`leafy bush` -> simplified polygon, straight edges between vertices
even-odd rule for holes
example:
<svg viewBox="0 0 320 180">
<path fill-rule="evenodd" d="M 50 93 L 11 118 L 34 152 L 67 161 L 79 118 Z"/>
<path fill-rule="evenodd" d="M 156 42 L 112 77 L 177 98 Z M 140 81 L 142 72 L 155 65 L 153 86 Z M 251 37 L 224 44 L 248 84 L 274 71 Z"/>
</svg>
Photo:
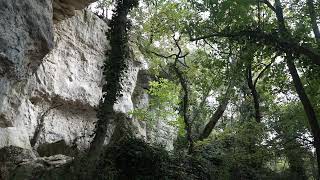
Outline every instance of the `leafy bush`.
<svg viewBox="0 0 320 180">
<path fill-rule="evenodd" d="M 112 146 L 107 148 L 99 163 L 98 168 L 99 179 L 119 179 L 123 180 L 128 179 L 143 180 L 162 179 L 166 180 L 177 179 L 185 180 L 198 179 L 204 180 L 210 178 L 206 172 L 206 166 L 198 160 L 187 156 L 181 157 L 170 154 L 161 147 L 157 146 L 153 146 L 140 139 L 132 138 L 123 140 Z"/>
</svg>

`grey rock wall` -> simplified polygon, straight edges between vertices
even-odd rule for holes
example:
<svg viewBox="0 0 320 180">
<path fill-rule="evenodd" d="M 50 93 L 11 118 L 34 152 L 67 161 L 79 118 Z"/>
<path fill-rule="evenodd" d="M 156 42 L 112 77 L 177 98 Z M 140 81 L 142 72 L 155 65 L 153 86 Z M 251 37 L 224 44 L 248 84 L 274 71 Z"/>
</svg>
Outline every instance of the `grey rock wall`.
<svg viewBox="0 0 320 180">
<path fill-rule="evenodd" d="M 39 137 L 35 146 L 42 144 L 49 144 L 63 140 L 67 145 L 83 149 L 88 147 L 91 135 L 93 131 L 96 118 L 96 109 L 101 96 L 102 78 L 102 68 L 108 47 L 108 42 L 105 35 L 109 28 L 106 23 L 93 14 L 84 10 L 85 11 L 76 11 L 74 16 L 70 18 L 56 23 L 53 29 L 54 33 L 54 49 L 43 58 L 40 65 L 34 73 L 25 76 L 24 82 L 14 83 L 10 86 L 11 92 L 4 93 L 0 98 L 7 99 L 7 103 L 3 103 L 1 107 L 6 107 L 7 111 L 3 112 L 4 116 L 10 119 L 10 125 L 0 127 L 0 148 L 11 145 L 28 149 L 30 149 L 30 140 L 34 138 L 38 126 L 43 125 L 42 131 L 38 132 Z M 132 95 L 136 85 L 137 75 L 142 66 L 141 62 L 133 61 L 129 61 L 129 68 L 123 82 L 123 90 L 122 94 L 114 108 L 117 112 L 128 113 L 133 109 Z M 145 137 L 145 129 L 144 124 L 134 120 L 139 136 Z M 10 83 L 15 80 L 1 78 L 1 80 L 5 80 Z M 4 120 L 0 120 L 1 124 L 6 124 Z M 6 87 L 2 85 L 1 88 Z"/>
<path fill-rule="evenodd" d="M 27 0 L 23 1 L 17 0 L 2 0 L 0 3 L 0 105 L 0 127 L 11 127 L 16 125 L 14 121 L 16 114 L 12 107 L 15 106 L 19 106 L 20 102 L 19 94 L 26 85 L 26 80 L 30 74 L 36 71 L 37 67 L 40 65 L 43 58 L 53 47 L 53 33 L 52 10 L 52 4 L 50 0 Z M 12 94 L 12 98 L 8 98 L 8 94 Z"/>
<path fill-rule="evenodd" d="M 50 0 L 26 0 L 22 1 L 18 0 L 2 0 L 0 3 L 0 57 L 1 62 L 0 75 L 10 78 L 20 79 L 26 76 L 27 73 L 30 73 L 35 70 L 41 62 L 41 60 L 53 47 L 53 37 L 52 8 L 52 4 Z"/>
<path fill-rule="evenodd" d="M 92 14 L 82 12 L 78 12 L 77 16 L 56 24 L 53 29 L 55 38 L 53 43 L 55 47 L 51 52 L 41 59 L 41 63 L 35 72 L 29 75 L 25 75 L 25 80 L 20 81 L 15 78 L 11 79 L 4 77 L 0 80 L 10 85 L 0 84 L 0 88 L 9 90 L 7 92 L 1 91 L 0 99 L 7 100 L 2 102 L 1 107 L 7 111 L 1 111 L 4 118 L 0 121 L 3 125 L 0 129 L 0 147 L 12 145 L 24 148 L 31 148 L 29 143 L 33 136 L 35 131 L 41 120 L 43 120 L 44 132 L 40 132 L 39 143 L 49 143 L 63 139 L 69 144 L 80 144 L 84 145 L 93 129 L 93 123 L 95 120 L 95 112 L 94 108 L 97 104 L 101 94 L 100 90 L 101 82 L 101 69 L 103 59 L 104 61 L 107 42 L 105 34 L 108 28 L 106 24 Z"/>
<path fill-rule="evenodd" d="M 103 62 L 106 58 L 106 53 L 109 48 L 105 33 L 110 29 L 105 22 L 86 10 L 79 11 L 75 10 L 84 8 L 91 0 L 76 1 L 72 0 L 28 0 L 24 1 L 12 0 L 5 0 L 0 2 L 0 126 L 0 148 L 11 146 L 32 150 L 40 146 L 44 149 L 62 145 L 81 150 L 88 148 L 96 119 L 96 109 L 101 96 Z M 144 90 L 148 83 L 148 79 L 146 75 L 146 65 L 144 61 L 128 60 L 129 68 L 123 79 L 123 95 L 114 107 L 115 111 L 127 114 L 132 121 L 138 137 L 147 138 L 146 123 L 132 118 L 128 113 L 135 108 L 145 107 L 148 103 L 148 96 Z M 158 142 L 164 142 L 172 149 L 172 138 L 165 133 Z M 111 136 L 113 128 L 111 124 L 109 136 Z M 157 128 L 167 129 L 164 125 Z M 15 12 L 16 16 L 10 15 Z M 167 142 L 166 136 L 170 137 Z"/>
<path fill-rule="evenodd" d="M 57 22 L 73 16 L 75 15 L 76 10 L 80 10 L 83 9 L 96 0 L 53 0 L 53 7 L 54 11 L 53 18 L 54 22 Z"/>
</svg>

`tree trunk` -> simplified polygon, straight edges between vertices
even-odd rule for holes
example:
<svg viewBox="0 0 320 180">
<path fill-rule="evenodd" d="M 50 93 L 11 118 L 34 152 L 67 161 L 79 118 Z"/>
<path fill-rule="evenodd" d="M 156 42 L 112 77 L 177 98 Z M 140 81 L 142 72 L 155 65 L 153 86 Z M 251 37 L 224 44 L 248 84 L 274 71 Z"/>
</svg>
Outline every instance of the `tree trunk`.
<svg viewBox="0 0 320 180">
<path fill-rule="evenodd" d="M 111 27 L 110 34 L 110 43 L 111 49 L 108 54 L 109 58 L 105 59 L 104 73 L 107 83 L 103 85 L 102 92 L 103 92 L 103 96 L 100 102 L 99 107 L 97 114 L 98 121 L 96 125 L 95 135 L 90 147 L 89 151 L 87 155 L 90 164 L 94 163 L 99 157 L 101 153 L 105 140 L 108 129 L 108 125 L 111 119 L 115 118 L 115 113 L 113 107 L 117 100 L 120 95 L 122 89 L 121 84 L 121 80 L 123 73 L 127 68 L 127 64 L 126 62 L 129 57 L 128 36 L 128 21 L 127 16 L 130 10 L 137 4 L 137 0 L 116 0 L 116 10 L 111 21 L 110 26 Z"/>
<path fill-rule="evenodd" d="M 314 109 L 305 91 L 302 83 L 294 63 L 292 54 L 288 53 L 287 52 L 286 62 L 290 73 L 292 77 L 295 88 L 297 93 L 304 108 L 305 113 L 306 113 L 313 137 L 314 141 L 314 146 L 316 150 L 317 159 L 318 167 L 318 178 L 320 175 L 320 131 L 319 126 Z M 286 28 L 282 9 L 280 0 L 275 0 L 276 15 L 277 17 L 279 29 L 280 32 L 282 37 L 288 36 L 288 32 Z"/>
<path fill-rule="evenodd" d="M 230 96 L 228 90 L 227 91 L 226 96 L 222 102 L 220 103 L 218 107 L 214 113 L 210 118 L 209 122 L 206 125 L 203 131 L 199 137 L 200 142 L 201 141 L 209 137 L 209 136 L 216 125 L 218 121 L 222 116 L 229 102 Z"/>
<path fill-rule="evenodd" d="M 229 103 L 230 99 L 232 95 L 232 89 L 234 86 L 236 82 L 235 78 L 231 76 L 228 87 L 225 94 L 224 95 L 223 99 L 220 103 L 216 110 L 212 115 L 209 120 L 209 121 L 205 126 L 205 127 L 199 137 L 198 140 L 201 141 L 209 137 L 211 133 L 215 127 L 220 118 L 222 117 Z M 231 63 L 230 71 L 232 74 L 236 73 L 237 69 L 242 66 L 242 61 L 238 62 L 235 61 Z"/>
<path fill-rule="evenodd" d="M 320 130 L 317 118 L 316 119 L 316 114 L 312 105 L 304 89 L 303 85 L 299 76 L 296 68 L 294 64 L 292 55 L 287 55 L 286 60 L 286 62 L 293 80 L 294 85 L 297 93 L 303 106 L 305 113 L 306 113 L 313 137 L 314 141 L 314 146 L 316 150 L 317 161 L 318 165 L 318 177 L 320 174 Z"/>
<path fill-rule="evenodd" d="M 313 0 L 307 0 L 307 4 L 310 18 L 311 22 L 311 24 L 313 31 L 314 34 L 317 42 L 318 47 L 320 48 L 320 33 L 319 28 L 317 24 L 317 15 L 315 9 Z"/>
<path fill-rule="evenodd" d="M 256 87 L 254 83 L 253 84 L 252 69 L 252 63 L 248 63 L 247 68 L 247 80 L 248 86 L 251 92 L 251 94 L 253 98 L 255 113 L 255 119 L 257 123 L 260 123 L 261 121 L 260 104 L 259 101 L 259 95 L 256 89 Z"/>
<path fill-rule="evenodd" d="M 190 154 L 193 152 L 194 144 L 192 136 L 192 129 L 190 120 L 189 109 L 189 94 L 187 81 L 183 76 L 182 72 L 179 69 L 175 63 L 174 67 L 173 67 L 179 80 L 180 84 L 182 87 L 183 96 L 183 100 L 181 103 L 181 112 L 184 120 L 186 133 L 186 137 L 189 144 L 188 147 L 188 153 Z M 177 62 L 177 59 L 176 60 Z"/>
</svg>

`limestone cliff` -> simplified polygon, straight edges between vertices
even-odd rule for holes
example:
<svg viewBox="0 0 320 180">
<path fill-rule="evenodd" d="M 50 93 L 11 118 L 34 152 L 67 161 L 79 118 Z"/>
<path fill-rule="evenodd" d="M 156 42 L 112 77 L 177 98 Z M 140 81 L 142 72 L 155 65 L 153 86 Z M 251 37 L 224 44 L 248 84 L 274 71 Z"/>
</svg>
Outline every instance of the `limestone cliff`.
<svg viewBox="0 0 320 180">
<path fill-rule="evenodd" d="M 54 47 L 41 61 L 38 68 L 34 72 L 29 75 L 25 75 L 24 80 L 14 83 L 10 87 L 10 92 L 1 95 L 8 102 L 1 105 L 7 109 L 2 112 L 3 117 L 6 117 L 6 121 L 2 120 L 1 136 L 0 147 L 12 145 L 29 149 L 30 148 L 30 141 L 36 133 L 39 133 L 37 144 L 52 143 L 63 139 L 68 145 L 78 146 L 81 148 L 87 147 L 90 134 L 92 134 L 96 117 L 95 109 L 101 96 L 102 72 L 103 61 L 106 57 L 106 52 L 108 45 L 105 33 L 107 32 L 108 28 L 107 24 L 90 12 L 84 11 L 77 11 L 73 17 L 56 23 L 53 28 L 54 36 Z M 124 88 L 123 95 L 114 109 L 126 113 L 133 109 L 133 104 L 131 99 L 131 95 L 134 90 L 138 72 L 141 67 L 141 63 L 132 61 L 123 83 Z M 43 123 L 43 132 L 36 132 L 36 128 Z M 17 79 L 7 79 L 6 82 L 9 83 Z"/>
<path fill-rule="evenodd" d="M 69 0 L 40 1 L 36 0 L 19 1 L 15 0 L 0 1 L 0 31 L 1 35 L 0 42 L 0 149 L 4 147 L 13 146 L 31 150 L 36 148 L 40 151 L 47 148 L 56 149 L 63 146 L 82 150 L 88 147 L 96 118 L 96 108 L 101 97 L 102 75 L 102 68 L 108 47 L 108 41 L 105 37 L 109 27 L 106 22 L 100 19 L 95 15 L 85 10 L 77 10 L 85 7 L 93 0 L 83 0 L 79 1 Z M 145 62 L 133 60 L 129 61 L 129 68 L 124 77 L 122 95 L 114 108 L 116 111 L 127 113 L 136 108 L 144 106 L 148 103 L 148 97 L 140 86 L 144 86 L 149 82 L 144 72 L 146 68 Z M 164 142 L 168 148 L 172 149 L 172 139 L 170 128 L 162 125 L 156 128 L 162 131 L 159 142 Z M 138 136 L 146 138 L 147 132 L 145 123 L 132 119 Z M 65 149 L 47 154 L 49 150 L 44 155 L 51 155 L 61 153 L 68 154 Z M 169 141 L 163 141 L 167 136 Z"/>
</svg>

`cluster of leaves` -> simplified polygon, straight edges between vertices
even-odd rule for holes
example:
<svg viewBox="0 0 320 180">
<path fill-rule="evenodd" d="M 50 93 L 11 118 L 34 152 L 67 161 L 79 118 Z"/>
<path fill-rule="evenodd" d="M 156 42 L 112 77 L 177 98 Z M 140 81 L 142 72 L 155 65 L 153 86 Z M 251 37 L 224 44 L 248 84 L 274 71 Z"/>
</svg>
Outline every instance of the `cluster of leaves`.
<svg viewBox="0 0 320 180">
<path fill-rule="evenodd" d="M 261 144 L 261 142 L 265 135 L 262 127 L 254 121 L 247 122 L 244 122 L 237 124 L 228 125 L 223 132 L 214 132 L 212 136 L 204 141 L 197 143 L 196 155 L 216 165 L 214 169 L 210 172 L 218 179 L 270 179 L 273 174 L 268 168 L 264 166 L 270 157 L 270 151 L 266 146 Z M 255 133 L 255 137 L 251 135 Z"/>
<path fill-rule="evenodd" d="M 135 118 L 144 121 L 146 121 L 151 128 L 160 120 L 165 122 L 173 127 L 179 129 L 179 134 L 183 135 L 184 131 L 184 125 L 181 118 L 177 115 L 177 111 L 179 107 L 179 97 L 180 87 L 174 83 L 166 79 L 161 78 L 157 81 L 153 81 L 149 82 L 149 90 L 146 91 L 150 96 L 150 100 L 148 106 L 143 108 L 134 109 L 131 113 Z"/>
<path fill-rule="evenodd" d="M 209 175 L 205 171 L 205 164 L 198 160 L 190 157 L 180 157 L 171 155 L 161 147 L 151 145 L 140 139 L 132 138 L 118 141 L 115 145 L 107 147 L 103 156 L 100 160 L 98 167 L 97 165 L 96 179 L 137 179 L 141 180 L 158 179 L 169 179 L 193 180 L 197 179 L 201 180 L 210 179 Z"/>
<path fill-rule="evenodd" d="M 314 64 L 318 60 L 310 55 L 319 57 L 319 41 L 309 34 L 315 30 L 310 18 L 310 2 L 314 3 L 314 10 L 318 12 L 320 4 L 311 0 L 303 1 L 289 0 L 285 1 L 251 0 L 236 1 L 232 0 L 149 0 L 142 3 L 142 8 L 136 10 L 132 13 L 134 29 L 132 39 L 145 58 L 149 59 L 150 71 L 157 80 L 150 82 L 150 88 L 147 92 L 150 96 L 150 103 L 148 107 L 134 110 L 132 114 L 135 118 L 146 121 L 152 126 L 159 120 L 178 128 L 178 139 L 175 151 L 183 150 L 194 141 L 194 152 L 190 156 L 206 164 L 212 177 L 219 179 L 304 179 L 317 178 L 314 149 L 316 132 L 311 133 L 310 116 L 306 117 L 306 106 L 302 106 L 296 93 L 297 83 L 292 81 L 292 70 L 285 59 L 291 55 L 298 70 L 302 86 L 310 100 L 317 117 L 320 117 L 319 67 Z M 132 143 L 125 142 L 116 148 L 114 152 L 120 152 L 121 156 L 108 157 L 112 162 L 117 174 L 133 175 L 137 177 L 155 174 L 162 179 L 176 177 L 164 175 L 172 167 L 165 165 L 171 161 L 168 154 L 160 153 L 149 146 L 133 140 Z M 126 68 L 124 60 L 129 57 L 127 46 L 122 52 L 121 44 L 128 42 L 127 29 L 115 30 L 111 45 L 118 48 L 112 48 L 111 57 L 115 61 L 110 61 L 105 68 L 109 83 L 104 88 L 105 92 L 119 95 L 120 84 L 111 84 L 121 82 L 120 72 Z M 208 126 L 212 120 L 214 128 L 210 130 L 211 136 L 203 141 L 197 139 Z M 126 6 L 133 7 L 137 1 L 121 1 Z M 128 159 L 133 160 L 128 167 L 124 163 Z M 319 14 L 315 13 L 315 24 L 319 19 Z M 182 153 L 182 157 L 188 159 L 189 155 Z M 125 32 L 124 38 L 120 37 L 120 32 Z M 119 24 L 111 23 L 113 29 Z M 174 157 L 180 157 L 179 153 L 175 152 Z M 314 117 L 313 124 L 318 124 Z"/>
<path fill-rule="evenodd" d="M 243 179 L 257 179 L 296 178 L 300 179 L 316 177 L 315 155 L 313 153 L 313 138 L 310 132 L 310 125 L 297 95 L 284 59 L 293 49 L 287 43 L 297 42 L 312 48 L 318 47 L 314 37 L 310 35 L 312 31 L 308 9 L 305 1 L 281 1 L 288 33 L 283 37 L 279 31 L 278 17 L 270 5 L 274 7 L 273 2 L 268 5 L 265 1 L 247 0 L 243 1 L 225 0 L 180 0 L 174 1 L 154 0 L 148 2 L 150 17 L 137 27 L 141 27 L 138 45 L 145 57 L 149 59 L 150 69 L 154 76 L 167 80 L 179 87 L 179 81 L 171 67 L 178 52 L 189 55 L 179 59 L 178 67 L 181 71 L 188 84 L 189 102 L 189 110 L 192 121 L 194 139 L 199 134 L 224 97 L 224 92 L 230 87 L 230 102 L 224 116 L 219 121 L 208 140 L 196 142 L 198 157 L 208 159 L 217 165 L 215 176 L 223 179 L 239 177 Z M 312 64 L 307 56 L 294 54 L 295 61 L 302 83 L 318 117 L 320 112 L 319 79 L 319 67 Z M 170 93 L 163 91 L 159 96 L 168 96 L 169 98 L 155 96 L 154 92 L 149 92 L 157 101 L 155 109 L 159 106 L 161 110 L 157 116 L 162 117 L 175 114 L 179 117 L 178 111 L 169 111 L 160 104 L 176 107 L 179 100 L 172 98 Z M 253 103 L 255 99 L 252 94 L 252 88 L 248 84 L 248 66 L 252 75 L 251 80 L 258 95 L 258 101 L 262 119 L 261 124 L 254 121 L 256 107 Z M 314 2 L 316 10 L 319 9 L 319 2 Z M 182 103 L 182 96 L 175 95 Z M 172 92 L 182 91 L 181 87 Z M 211 160 L 208 154 L 213 154 Z M 303 166 L 297 164 L 299 160 Z M 178 139 L 185 136 L 181 134 Z M 186 141 L 181 147 L 186 146 Z"/>
</svg>

